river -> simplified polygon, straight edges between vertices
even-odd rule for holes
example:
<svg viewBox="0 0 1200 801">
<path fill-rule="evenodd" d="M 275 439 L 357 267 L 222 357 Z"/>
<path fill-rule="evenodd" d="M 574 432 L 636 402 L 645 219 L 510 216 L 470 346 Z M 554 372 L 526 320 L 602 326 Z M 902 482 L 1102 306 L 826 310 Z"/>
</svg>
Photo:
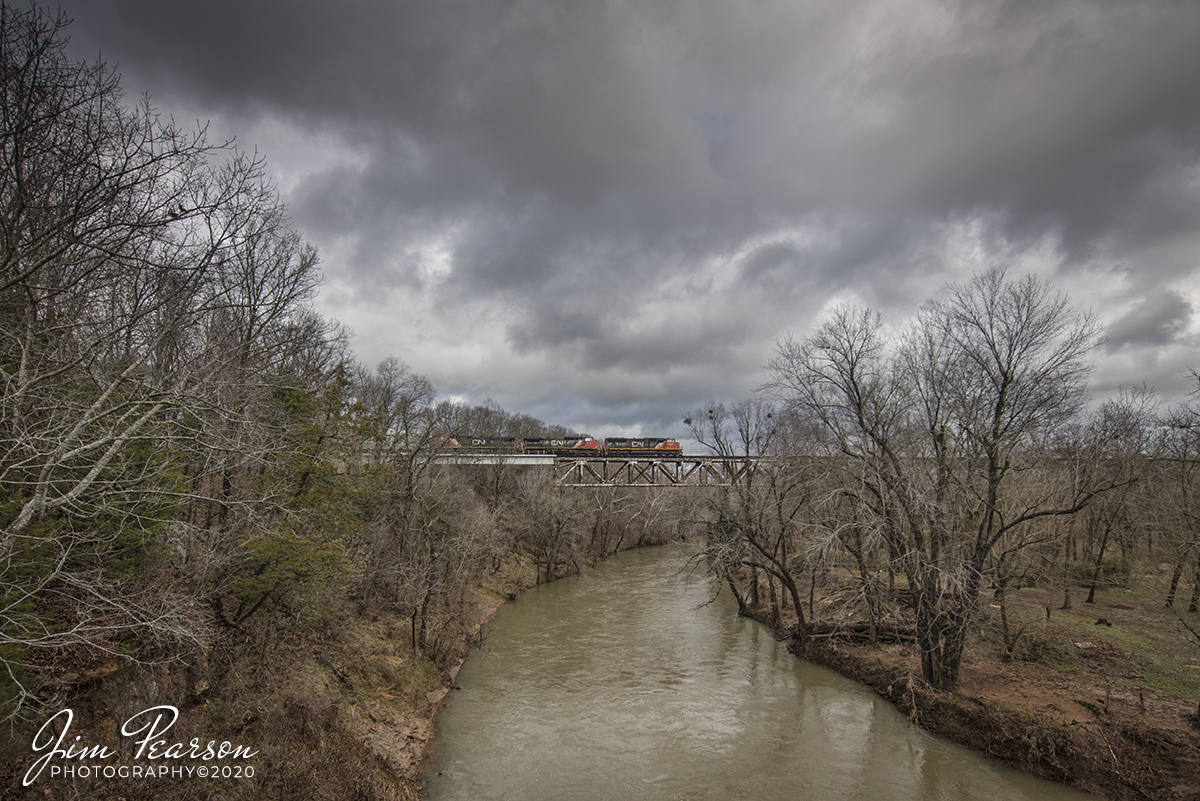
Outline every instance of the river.
<svg viewBox="0 0 1200 801">
<path fill-rule="evenodd" d="M 683 801 L 751 799 L 946 801 L 1082 801 L 1091 797 L 1007 768 L 912 726 L 893 706 L 844 676 L 794 658 L 764 625 L 737 616 L 733 599 L 699 569 L 687 570 L 686 552 L 675 547 L 623 552 L 587 572 L 529 590 L 499 612 L 483 648 L 469 657 L 458 675 L 459 688 L 439 717 L 428 784 L 431 801 L 498 799 L 633 799 Z"/>
</svg>

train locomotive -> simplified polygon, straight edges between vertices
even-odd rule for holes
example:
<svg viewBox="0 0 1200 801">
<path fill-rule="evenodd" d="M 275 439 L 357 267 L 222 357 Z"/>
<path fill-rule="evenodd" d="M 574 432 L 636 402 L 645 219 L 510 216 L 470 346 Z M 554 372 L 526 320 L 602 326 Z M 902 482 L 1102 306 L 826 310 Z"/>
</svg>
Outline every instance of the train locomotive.
<svg viewBox="0 0 1200 801">
<path fill-rule="evenodd" d="M 617 438 L 606 438 L 602 442 L 585 434 L 558 438 L 534 437 L 521 439 L 515 438 L 465 436 L 441 440 L 441 447 L 463 453 L 493 453 L 536 454 L 562 456 L 634 457 L 648 458 L 682 456 L 681 444 L 675 439 L 655 437 Z"/>
<path fill-rule="evenodd" d="M 605 455 L 614 457 L 625 456 L 653 457 L 682 456 L 681 444 L 676 440 L 667 438 L 639 437 L 637 438 L 605 438 L 603 445 L 603 450 Z"/>
</svg>

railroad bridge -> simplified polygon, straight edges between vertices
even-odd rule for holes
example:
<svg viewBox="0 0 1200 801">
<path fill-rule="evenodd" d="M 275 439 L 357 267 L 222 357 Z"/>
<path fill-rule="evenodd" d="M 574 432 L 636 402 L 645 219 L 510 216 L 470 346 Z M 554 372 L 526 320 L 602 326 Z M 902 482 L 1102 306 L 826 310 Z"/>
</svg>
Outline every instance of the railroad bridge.
<svg viewBox="0 0 1200 801">
<path fill-rule="evenodd" d="M 441 464 L 543 466 L 553 468 L 554 485 L 567 488 L 612 487 L 729 487 L 740 483 L 758 467 L 761 459 L 754 457 L 685 456 L 651 457 L 621 456 L 623 457 L 537 454 L 456 454 L 438 457 L 436 461 Z"/>
</svg>

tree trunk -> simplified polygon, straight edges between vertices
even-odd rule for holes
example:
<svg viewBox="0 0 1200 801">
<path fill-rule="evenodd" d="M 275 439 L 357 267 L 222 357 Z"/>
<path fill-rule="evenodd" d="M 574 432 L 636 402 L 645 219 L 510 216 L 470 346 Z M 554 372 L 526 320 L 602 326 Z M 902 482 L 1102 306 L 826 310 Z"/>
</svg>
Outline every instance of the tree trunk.
<svg viewBox="0 0 1200 801">
<path fill-rule="evenodd" d="M 1106 525 L 1104 529 L 1104 533 L 1094 569 L 1088 596 L 1085 603 L 1091 604 L 1095 603 L 1095 594 L 1100 573 L 1102 566 L 1102 562 L 1109 540 L 1109 535 L 1111 526 Z"/>
<path fill-rule="evenodd" d="M 1200 611 L 1200 553 L 1199 551 L 1193 577 L 1193 588 L 1188 608 L 1188 612 L 1195 612 Z"/>
<path fill-rule="evenodd" d="M 1070 546 L 1065 544 L 1064 551 L 1064 569 L 1063 573 L 1064 593 L 1064 601 L 1062 609 L 1069 610 L 1073 608 L 1072 604 L 1071 587 L 1071 567 Z"/>
<path fill-rule="evenodd" d="M 1173 570 L 1165 603 L 1168 608 L 1173 608 L 1179 583 L 1182 577 L 1184 566 L 1184 562 L 1182 558 L 1177 561 Z"/>
<path fill-rule="evenodd" d="M 744 599 L 732 576 L 726 573 L 726 582 L 738 606 L 738 614 L 743 617 L 747 615 L 747 607 Z"/>
</svg>

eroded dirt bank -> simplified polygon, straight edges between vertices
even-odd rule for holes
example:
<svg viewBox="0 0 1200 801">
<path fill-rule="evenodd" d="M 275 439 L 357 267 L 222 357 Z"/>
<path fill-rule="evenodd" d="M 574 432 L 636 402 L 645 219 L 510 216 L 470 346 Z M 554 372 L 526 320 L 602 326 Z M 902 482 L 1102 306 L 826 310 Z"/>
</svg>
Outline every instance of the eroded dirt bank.
<svg viewBox="0 0 1200 801">
<path fill-rule="evenodd" d="M 1090 719 L 1055 717 L 1038 708 L 1041 703 L 1021 703 L 1017 684 L 1025 684 L 1031 677 L 1014 676 L 1009 699 L 1001 701 L 994 692 L 974 692 L 969 676 L 961 690 L 953 693 L 936 693 L 911 678 L 905 659 L 863 646 L 821 645 L 809 649 L 807 658 L 864 683 L 895 704 L 914 721 L 928 730 L 1020 769 L 1110 799 L 1200 799 L 1200 740 L 1182 726 L 1164 726 L 1160 721 L 1115 710 L 1105 712 L 1103 706 L 1085 712 Z"/>
<path fill-rule="evenodd" d="M 47 768 L 27 786 L 24 781 L 37 758 L 31 746 L 35 729 L 13 730 L 0 767 L 0 797 L 14 801 L 76 798 L 169 801 L 256 799 L 415 801 L 423 795 L 425 762 L 434 730 L 434 718 L 452 688 L 458 665 L 481 640 L 481 629 L 510 596 L 533 583 L 532 571 L 516 564 L 491 586 L 476 588 L 466 606 L 438 621 L 436 656 L 413 652 L 408 618 L 393 614 L 344 612 L 283 638 L 255 631 L 187 662 L 139 668 L 81 654 L 76 668 L 55 678 L 62 684 L 62 706 L 74 710 L 71 732 L 118 755 L 91 761 L 87 777 L 79 775 L 80 760 L 57 759 L 59 776 Z M 137 711 L 163 704 L 177 706 L 180 715 L 167 739 L 228 741 L 254 751 L 252 777 L 198 779 L 196 775 L 174 776 L 171 768 L 195 767 L 192 760 L 159 760 L 154 767 L 168 770 L 162 779 L 104 777 L 104 767 L 153 764 L 133 754 L 133 738 L 120 736 L 121 722 Z M 72 767 L 71 778 L 62 778 L 62 767 Z"/>
<path fill-rule="evenodd" d="M 1046 629 L 1041 633 L 1043 646 L 1058 637 L 1077 655 L 1075 663 L 1058 665 L 1041 660 L 1003 659 L 979 641 L 968 651 L 960 686 L 956 692 L 934 692 L 920 681 L 918 656 L 912 646 L 900 644 L 871 645 L 842 642 L 832 638 L 813 642 L 804 657 L 869 686 L 927 730 L 1023 771 L 1115 801 L 1181 801 L 1200 798 L 1200 736 L 1193 705 L 1173 694 L 1119 685 L 1113 677 L 1139 678 L 1144 667 L 1135 654 L 1125 653 L 1094 636 L 1096 643 L 1075 641 L 1070 630 Z M 499 593 L 482 593 L 472 638 L 464 641 L 458 664 L 478 640 L 478 633 L 503 604 Z M 430 740 L 422 739 L 414 753 L 416 792 Z M 1100 608 L 1102 613 L 1118 618 L 1134 613 Z M 1144 625 L 1143 619 L 1129 619 L 1129 625 Z M 1094 608 L 1079 614 L 1094 617 Z"/>
<path fill-rule="evenodd" d="M 920 681 L 919 659 L 911 644 L 855 644 L 831 638 L 812 642 L 804 657 L 868 685 L 925 729 L 1016 768 L 1115 801 L 1200 799 L 1200 731 L 1196 727 L 1194 702 L 1139 685 L 1147 666 L 1137 654 L 1122 651 L 1088 630 L 1097 612 L 1132 626 L 1148 625 L 1134 610 L 1120 606 L 1079 609 L 1091 641 L 1080 641 L 1079 629 L 1065 627 L 1065 613 L 1056 613 L 1054 623 L 1031 635 L 1025 658 L 1003 658 L 978 637 L 968 652 L 959 689 L 954 692 L 934 692 Z M 1073 655 L 1060 661 L 1030 658 L 1029 652 L 1047 652 L 1057 640 Z M 480 617 L 488 620 L 498 607 L 494 606 Z M 767 620 L 766 609 L 750 616 Z M 989 625 L 986 612 L 980 627 Z"/>
</svg>

